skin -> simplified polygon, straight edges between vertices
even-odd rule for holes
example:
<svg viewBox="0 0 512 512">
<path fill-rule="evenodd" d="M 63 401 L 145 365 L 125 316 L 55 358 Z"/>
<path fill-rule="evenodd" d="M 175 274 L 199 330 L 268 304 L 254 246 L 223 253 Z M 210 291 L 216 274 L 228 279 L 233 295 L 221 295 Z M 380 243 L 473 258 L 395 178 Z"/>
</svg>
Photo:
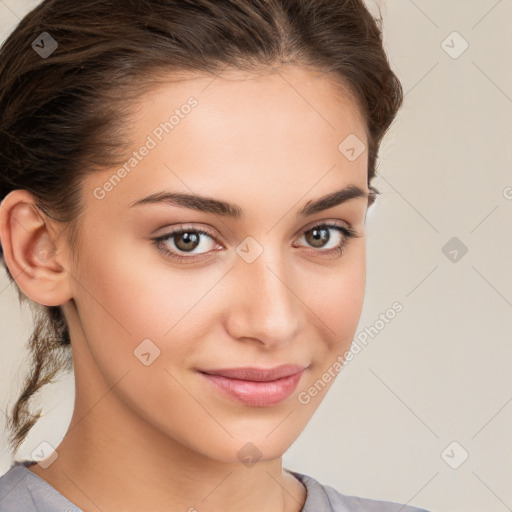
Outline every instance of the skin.
<svg viewBox="0 0 512 512">
<path fill-rule="evenodd" d="M 75 406 L 69 429 L 57 449 L 58 457 L 47 469 L 37 464 L 29 469 L 85 511 L 240 511 L 299 512 L 307 495 L 301 483 L 283 469 L 281 457 L 305 427 L 333 381 L 306 405 L 297 400 L 350 347 L 362 310 L 365 285 L 365 221 L 369 198 L 360 197 L 302 219 L 294 213 L 309 202 L 353 183 L 367 192 L 367 152 L 350 162 L 337 147 L 352 132 L 367 145 L 364 122 L 354 102 L 330 76 L 290 65 L 276 72 L 244 73 L 235 70 L 213 79 L 204 75 L 162 85 L 140 99 L 131 132 L 133 151 L 139 148 L 156 127 L 193 95 L 199 104 L 125 177 L 101 200 L 92 192 L 109 179 L 118 167 L 89 175 L 81 185 L 84 204 L 77 261 L 73 259 L 61 226 L 35 208 L 31 194 L 22 190 L 12 191 L 0 207 L 0 235 L 8 266 L 24 293 L 39 304 L 62 305 L 70 328 L 76 385 Z M 212 389 L 194 369 L 249 366 L 267 368 L 286 363 L 307 365 L 295 392 L 279 405 L 260 407 L 239 403 Z M 151 243 L 151 239 L 185 223 L 212 230 L 216 240 L 206 237 L 194 252 L 210 254 L 191 264 L 172 260 Z M 130 207 L 134 201 L 163 190 L 198 194 L 239 204 L 245 215 L 240 220 L 162 203 Z M 353 229 L 361 236 L 349 239 L 341 256 L 325 256 L 303 233 L 327 220 Z M 250 235 L 263 247 L 263 254 L 248 264 L 235 250 Z M 143 339 L 151 339 L 161 354 L 147 367 L 133 353 Z M 241 462 L 236 453 L 249 441 L 261 452 L 261 459 L 251 468 Z M 331 248 L 344 237 L 331 228 Z M 184 256 L 191 255 L 168 240 L 166 246 Z"/>
</svg>

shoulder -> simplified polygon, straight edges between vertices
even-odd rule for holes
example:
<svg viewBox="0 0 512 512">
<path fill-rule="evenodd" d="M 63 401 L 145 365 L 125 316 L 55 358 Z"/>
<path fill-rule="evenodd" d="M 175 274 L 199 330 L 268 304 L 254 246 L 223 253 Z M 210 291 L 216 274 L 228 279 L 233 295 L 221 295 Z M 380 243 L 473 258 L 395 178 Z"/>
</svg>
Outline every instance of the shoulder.
<svg viewBox="0 0 512 512">
<path fill-rule="evenodd" d="M 372 499 L 346 495 L 342 494 L 332 487 L 327 485 L 323 485 L 313 478 L 309 476 L 287 470 L 299 479 L 306 486 L 307 494 L 306 501 L 301 512 L 399 512 L 429 512 L 427 510 L 394 502 L 376 500 Z"/>
<path fill-rule="evenodd" d="M 63 496 L 54 488 L 48 483 L 32 472 L 25 466 L 31 463 L 28 461 L 24 462 L 14 462 L 6 473 L 0 477 L 0 511 L 5 512 L 83 512 Z"/>
</svg>

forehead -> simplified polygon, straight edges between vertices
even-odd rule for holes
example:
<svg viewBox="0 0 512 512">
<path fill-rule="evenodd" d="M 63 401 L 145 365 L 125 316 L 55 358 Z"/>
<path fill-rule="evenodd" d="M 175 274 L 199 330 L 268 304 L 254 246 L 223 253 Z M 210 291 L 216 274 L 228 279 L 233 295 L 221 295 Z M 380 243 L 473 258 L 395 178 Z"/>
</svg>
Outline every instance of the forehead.
<svg viewBox="0 0 512 512">
<path fill-rule="evenodd" d="M 127 158 L 124 172 L 118 173 L 119 167 L 87 177 L 89 190 L 103 184 L 114 172 L 122 175 L 109 190 L 105 202 L 124 207 L 146 195 L 165 189 L 177 190 L 224 198 L 236 191 L 240 203 L 258 193 L 276 200 L 297 199 L 318 182 L 323 180 L 317 195 L 340 188 L 344 183 L 356 183 L 362 187 L 366 186 L 367 154 L 354 161 L 348 160 L 339 149 L 340 143 L 350 135 L 355 135 L 367 146 L 364 120 L 353 98 L 332 75 L 291 66 L 254 74 L 232 70 L 218 75 L 191 74 L 166 78 L 137 100 L 130 132 L 133 154 Z"/>
<path fill-rule="evenodd" d="M 304 122 L 313 123 L 302 128 L 309 135 L 321 128 L 335 131 L 342 127 L 362 128 L 361 138 L 365 137 L 366 124 L 356 99 L 345 80 L 338 75 L 289 64 L 256 72 L 229 69 L 218 74 L 184 73 L 168 76 L 162 74 L 148 92 L 141 96 L 135 103 L 139 113 L 138 119 L 141 129 L 146 121 L 152 122 L 157 118 L 166 118 L 186 103 L 191 96 L 197 99 L 199 108 L 195 108 L 196 117 L 203 120 L 208 124 L 213 123 L 215 114 L 218 121 L 223 113 L 232 120 L 251 120 L 253 124 L 264 123 L 270 131 L 270 125 L 303 116 Z"/>
</svg>

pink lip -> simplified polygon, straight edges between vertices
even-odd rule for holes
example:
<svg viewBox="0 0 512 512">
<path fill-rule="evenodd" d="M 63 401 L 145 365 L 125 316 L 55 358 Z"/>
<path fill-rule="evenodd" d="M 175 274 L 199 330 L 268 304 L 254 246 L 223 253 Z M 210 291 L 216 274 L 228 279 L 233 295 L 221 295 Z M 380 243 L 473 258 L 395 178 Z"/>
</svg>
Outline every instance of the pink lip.
<svg viewBox="0 0 512 512">
<path fill-rule="evenodd" d="M 199 370 L 199 373 L 217 389 L 250 406 L 269 406 L 278 404 L 290 396 L 296 388 L 307 367 L 295 365 L 284 365 L 269 369 L 247 368 L 236 368 L 209 370 Z"/>
</svg>

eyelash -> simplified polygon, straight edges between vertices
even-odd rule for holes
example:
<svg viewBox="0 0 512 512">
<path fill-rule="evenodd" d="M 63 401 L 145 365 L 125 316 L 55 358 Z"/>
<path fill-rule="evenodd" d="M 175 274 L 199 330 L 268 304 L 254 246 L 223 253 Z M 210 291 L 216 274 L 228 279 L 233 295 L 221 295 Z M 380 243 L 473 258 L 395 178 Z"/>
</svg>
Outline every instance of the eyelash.
<svg viewBox="0 0 512 512">
<path fill-rule="evenodd" d="M 152 239 L 153 244 L 162 252 L 173 260 L 192 263 L 207 257 L 208 253 L 204 253 L 197 255 L 182 256 L 177 254 L 166 247 L 164 242 L 172 238 L 177 235 L 185 233 L 192 233 L 205 235 L 214 240 L 216 240 L 212 233 L 200 228 L 189 228 L 183 226 L 174 229 L 163 235 Z M 315 225 L 302 233 L 304 234 L 316 229 L 327 228 L 332 228 L 344 235 L 342 240 L 336 247 L 326 250 L 320 249 L 316 251 L 312 248 L 314 252 L 319 253 L 333 257 L 340 257 L 343 253 L 350 239 L 362 236 L 352 229 L 348 227 L 332 223 L 326 222 Z"/>
</svg>

